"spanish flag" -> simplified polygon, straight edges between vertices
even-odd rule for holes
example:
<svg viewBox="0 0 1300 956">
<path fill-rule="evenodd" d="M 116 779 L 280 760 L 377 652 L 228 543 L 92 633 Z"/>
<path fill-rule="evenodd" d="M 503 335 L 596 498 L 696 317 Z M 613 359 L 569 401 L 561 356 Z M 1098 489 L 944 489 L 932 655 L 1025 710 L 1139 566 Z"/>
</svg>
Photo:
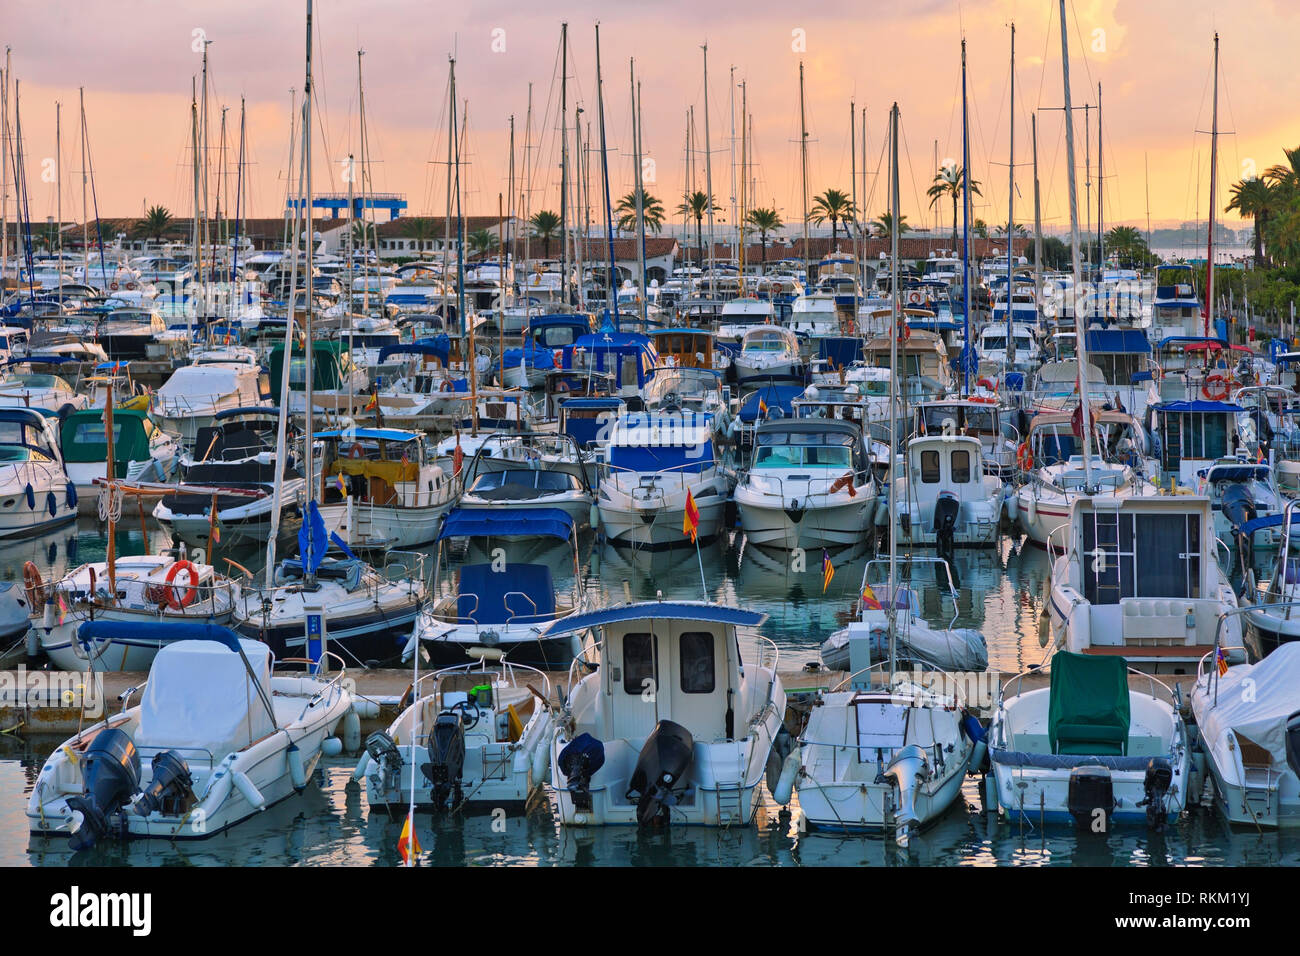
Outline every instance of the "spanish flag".
<svg viewBox="0 0 1300 956">
<path fill-rule="evenodd" d="M 834 566 L 829 557 L 828 553 L 824 548 L 823 553 L 823 594 L 825 594 L 828 587 L 833 579 L 835 572 Z"/>
<path fill-rule="evenodd" d="M 758 412 L 760 417 L 765 419 L 768 412 L 768 406 L 760 395 L 758 406 Z"/>
<path fill-rule="evenodd" d="M 377 408 L 377 393 L 372 393 L 370 398 L 364 408 L 365 411 L 371 411 Z"/>
<path fill-rule="evenodd" d="M 210 514 L 211 534 L 211 543 L 215 545 L 220 543 L 221 533 L 221 528 L 216 506 L 214 503 Z"/>
<path fill-rule="evenodd" d="M 413 856 L 418 856 L 422 851 L 413 823 L 413 816 L 408 814 L 399 837 L 398 850 L 404 865 L 412 865 L 411 860 Z"/>
<path fill-rule="evenodd" d="M 870 585 L 864 583 L 862 595 L 862 606 L 864 610 L 881 610 L 883 609 L 880 603 L 877 599 Z"/>
<path fill-rule="evenodd" d="M 683 534 L 688 534 L 694 544 L 696 542 L 700 517 L 697 507 L 689 488 L 684 511 Z"/>
</svg>

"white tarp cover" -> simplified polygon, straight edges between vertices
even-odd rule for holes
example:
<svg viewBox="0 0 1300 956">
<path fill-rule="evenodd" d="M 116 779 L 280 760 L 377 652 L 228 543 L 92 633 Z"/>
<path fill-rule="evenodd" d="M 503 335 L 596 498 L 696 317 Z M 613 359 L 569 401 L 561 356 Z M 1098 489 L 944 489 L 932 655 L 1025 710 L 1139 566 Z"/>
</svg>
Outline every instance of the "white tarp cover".
<svg viewBox="0 0 1300 956">
<path fill-rule="evenodd" d="M 141 704 L 140 727 L 136 742 L 141 747 L 182 749 L 182 756 L 193 763 L 199 749 L 212 753 L 214 763 L 274 731 L 274 725 L 240 656 L 219 642 L 200 640 L 182 640 L 163 647 L 154 660 Z M 260 642 L 240 639 L 240 644 L 269 701 L 270 697 L 270 647 Z"/>
<path fill-rule="evenodd" d="M 1217 683 L 1212 671 L 1207 687 L 1198 686 L 1194 692 L 1194 710 L 1204 738 L 1213 749 L 1216 761 L 1228 761 L 1231 755 L 1226 748 L 1227 733 L 1233 731 L 1268 750 L 1275 764 L 1286 765 L 1285 732 L 1287 717 L 1300 710 L 1300 641 L 1283 644 L 1261 661 L 1253 665 L 1232 667 Z"/>
</svg>

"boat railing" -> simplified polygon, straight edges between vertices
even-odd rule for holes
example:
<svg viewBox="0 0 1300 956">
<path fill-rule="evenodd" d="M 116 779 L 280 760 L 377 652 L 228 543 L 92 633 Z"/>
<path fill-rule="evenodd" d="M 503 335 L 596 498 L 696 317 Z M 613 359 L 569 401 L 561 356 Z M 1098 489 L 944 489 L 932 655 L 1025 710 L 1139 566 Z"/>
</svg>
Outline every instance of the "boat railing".
<svg viewBox="0 0 1300 956">
<path fill-rule="evenodd" d="M 381 569 L 381 576 L 388 581 L 406 581 L 413 592 L 416 580 L 423 585 L 428 585 L 426 571 L 427 555 L 421 552 L 397 550 L 385 551 L 383 567 Z M 398 572 L 399 577 L 394 577 L 394 571 Z"/>
<path fill-rule="evenodd" d="M 501 680 L 517 688 L 528 688 L 537 694 L 539 690 L 544 704 L 549 702 L 551 687 L 550 680 L 546 673 L 529 665 L 511 662 L 504 658 L 494 661 L 482 657 L 476 660 L 443 668 L 421 675 L 412 692 L 412 699 L 416 701 L 434 694 L 439 683 L 448 676 L 482 674 L 488 677 L 499 676 Z M 430 681 L 434 689 L 429 691 L 423 690 Z M 532 687 L 530 681 L 539 684 L 539 688 Z"/>
<path fill-rule="evenodd" d="M 1159 680 L 1155 676 L 1126 665 L 1127 675 L 1131 690 L 1134 676 L 1146 682 L 1148 694 L 1155 700 L 1163 700 L 1177 711 L 1179 704 L 1174 692 L 1168 685 Z M 1028 668 L 1015 675 L 1002 684 L 999 690 L 999 705 L 1006 700 L 1020 696 L 1024 692 L 1023 681 L 1026 677 L 1050 674 L 1050 660 L 1046 666 Z M 1015 689 L 1009 690 L 1014 683 Z M 1030 688 L 1035 690 L 1040 688 Z"/>
<path fill-rule="evenodd" d="M 213 573 L 212 580 L 204 583 L 179 574 L 170 584 L 164 580 L 153 581 L 133 576 L 133 572 L 123 569 L 115 572 L 116 589 L 120 592 L 127 583 L 140 586 L 145 601 L 173 614 L 184 615 L 188 613 L 205 616 L 234 608 L 240 589 L 235 580 Z M 76 570 L 59 579 L 46 583 L 43 588 L 46 603 L 59 601 L 61 595 L 71 599 L 66 611 L 73 612 L 84 610 L 92 621 L 96 611 L 112 611 L 120 608 L 118 596 L 107 594 L 110 578 L 106 570 L 101 578 L 97 573 L 85 587 L 75 580 Z M 185 600 L 192 589 L 195 595 L 190 601 Z M 201 554 L 197 562 L 202 563 Z M 225 601 L 218 600 L 224 595 Z"/>
<path fill-rule="evenodd" d="M 332 676 L 311 697 L 303 711 L 313 706 L 318 700 L 334 700 L 345 687 L 347 662 L 339 655 L 326 649 L 323 656 L 329 659 L 337 669 L 329 672 Z M 275 675 L 275 666 L 283 664 L 304 665 L 311 674 L 311 669 L 320 667 L 322 661 L 304 657 L 287 658 L 279 660 L 272 657 L 271 666 L 273 678 Z M 322 673 L 313 676 L 324 677 Z"/>
<path fill-rule="evenodd" d="M 826 469 L 831 473 L 825 476 L 809 475 L 796 480 L 801 491 L 788 496 L 785 490 L 786 480 L 778 476 L 763 473 L 764 469 L 759 469 L 757 475 L 754 469 L 744 468 L 740 469 L 737 475 L 738 482 L 747 484 L 756 477 L 765 483 L 775 483 L 778 489 L 777 495 L 783 503 L 787 500 L 802 500 L 806 503 L 813 499 L 825 499 L 839 493 L 839 489 L 831 490 L 844 476 L 851 476 L 854 482 L 845 488 L 853 498 L 857 493 L 856 486 L 874 478 L 874 473 L 871 468 L 855 469 L 848 465 L 842 472 L 837 468 Z M 823 486 L 821 490 L 812 490 L 813 481 L 821 482 Z M 772 495 L 771 491 L 764 490 L 764 494 Z M 813 469 L 822 466 L 808 466 Z"/>
<path fill-rule="evenodd" d="M 710 469 L 723 470 L 723 463 L 715 458 L 678 465 L 652 472 L 646 472 L 611 464 L 607 461 L 595 463 L 601 484 L 610 479 L 618 489 L 635 499 L 637 491 L 645 491 L 647 498 L 653 490 L 659 490 L 662 498 L 661 483 L 683 491 L 705 479 Z M 624 482 L 619 481 L 620 478 L 632 478 L 630 487 Z"/>
<path fill-rule="evenodd" d="M 896 694 L 900 685 L 898 678 L 902 675 L 903 679 L 914 684 L 918 673 L 934 675 L 945 682 L 942 691 L 936 691 L 933 686 L 922 688 L 934 698 L 952 697 L 957 706 L 964 707 L 966 703 L 966 696 L 962 681 L 946 669 L 922 662 L 915 662 L 915 667 L 905 671 L 900 671 L 886 660 L 881 660 L 847 675 L 829 689 L 832 694 L 867 678 L 867 687 L 862 689 L 870 691 L 882 677 L 878 688 Z"/>
</svg>

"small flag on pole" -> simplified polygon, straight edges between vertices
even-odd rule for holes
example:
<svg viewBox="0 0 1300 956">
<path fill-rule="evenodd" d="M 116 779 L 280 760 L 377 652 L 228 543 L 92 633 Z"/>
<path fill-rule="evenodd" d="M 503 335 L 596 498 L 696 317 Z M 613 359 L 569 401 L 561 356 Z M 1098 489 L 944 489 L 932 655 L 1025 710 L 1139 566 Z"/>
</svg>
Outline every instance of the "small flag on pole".
<svg viewBox="0 0 1300 956">
<path fill-rule="evenodd" d="M 335 475 L 335 485 L 339 492 L 346 497 L 347 495 L 347 487 L 345 482 L 341 473 Z"/>
<path fill-rule="evenodd" d="M 759 416 L 765 419 L 768 413 L 768 406 L 760 395 L 758 406 L 758 410 Z"/>
<path fill-rule="evenodd" d="M 63 625 L 67 611 L 67 607 L 62 594 L 60 593 L 56 595 L 60 613 L 59 616 L 59 624 Z"/>
<path fill-rule="evenodd" d="M 372 393 L 371 396 L 364 409 L 366 411 L 371 411 L 376 409 L 377 405 L 377 394 Z"/>
<path fill-rule="evenodd" d="M 862 602 L 863 609 L 878 610 L 884 610 L 876 597 L 873 590 L 870 585 L 863 583 Z"/>
<path fill-rule="evenodd" d="M 1228 673 L 1229 667 L 1226 656 L 1222 648 L 1216 648 L 1216 663 L 1219 676 L 1224 676 Z"/>
<path fill-rule="evenodd" d="M 210 513 L 211 532 L 210 536 L 213 544 L 219 544 L 221 537 L 221 527 L 216 506 L 214 504 Z"/>
<path fill-rule="evenodd" d="M 398 851 L 405 865 L 410 865 L 413 856 L 418 856 L 422 851 L 413 823 L 413 815 L 408 814 L 399 837 L 398 846 Z"/>
<path fill-rule="evenodd" d="M 689 488 L 684 511 L 683 534 L 688 534 L 694 544 L 697 538 L 700 516 L 691 492 Z"/>
<path fill-rule="evenodd" d="M 834 566 L 829 557 L 828 553 L 824 548 L 823 553 L 823 595 L 825 593 L 830 584 L 833 579 L 835 572 Z"/>
</svg>

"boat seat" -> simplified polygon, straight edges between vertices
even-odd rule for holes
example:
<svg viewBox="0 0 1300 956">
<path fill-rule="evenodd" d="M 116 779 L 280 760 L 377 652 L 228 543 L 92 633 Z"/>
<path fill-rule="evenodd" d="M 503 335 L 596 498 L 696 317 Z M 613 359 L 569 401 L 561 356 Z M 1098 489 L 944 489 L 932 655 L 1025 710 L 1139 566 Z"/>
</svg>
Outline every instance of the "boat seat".
<svg viewBox="0 0 1300 956">
<path fill-rule="evenodd" d="M 1106 726 L 1062 723 L 1056 727 L 1057 754 L 1082 755 L 1108 755 L 1122 756 L 1127 754 L 1127 728 L 1116 726 Z"/>
<path fill-rule="evenodd" d="M 1147 642 L 1184 644 L 1188 642 L 1187 613 L 1190 607 L 1196 617 L 1199 631 L 1203 612 L 1202 602 L 1195 599 L 1177 600 L 1137 598 L 1126 598 L 1121 600 L 1123 641 L 1127 644 L 1139 644 Z"/>
</svg>

